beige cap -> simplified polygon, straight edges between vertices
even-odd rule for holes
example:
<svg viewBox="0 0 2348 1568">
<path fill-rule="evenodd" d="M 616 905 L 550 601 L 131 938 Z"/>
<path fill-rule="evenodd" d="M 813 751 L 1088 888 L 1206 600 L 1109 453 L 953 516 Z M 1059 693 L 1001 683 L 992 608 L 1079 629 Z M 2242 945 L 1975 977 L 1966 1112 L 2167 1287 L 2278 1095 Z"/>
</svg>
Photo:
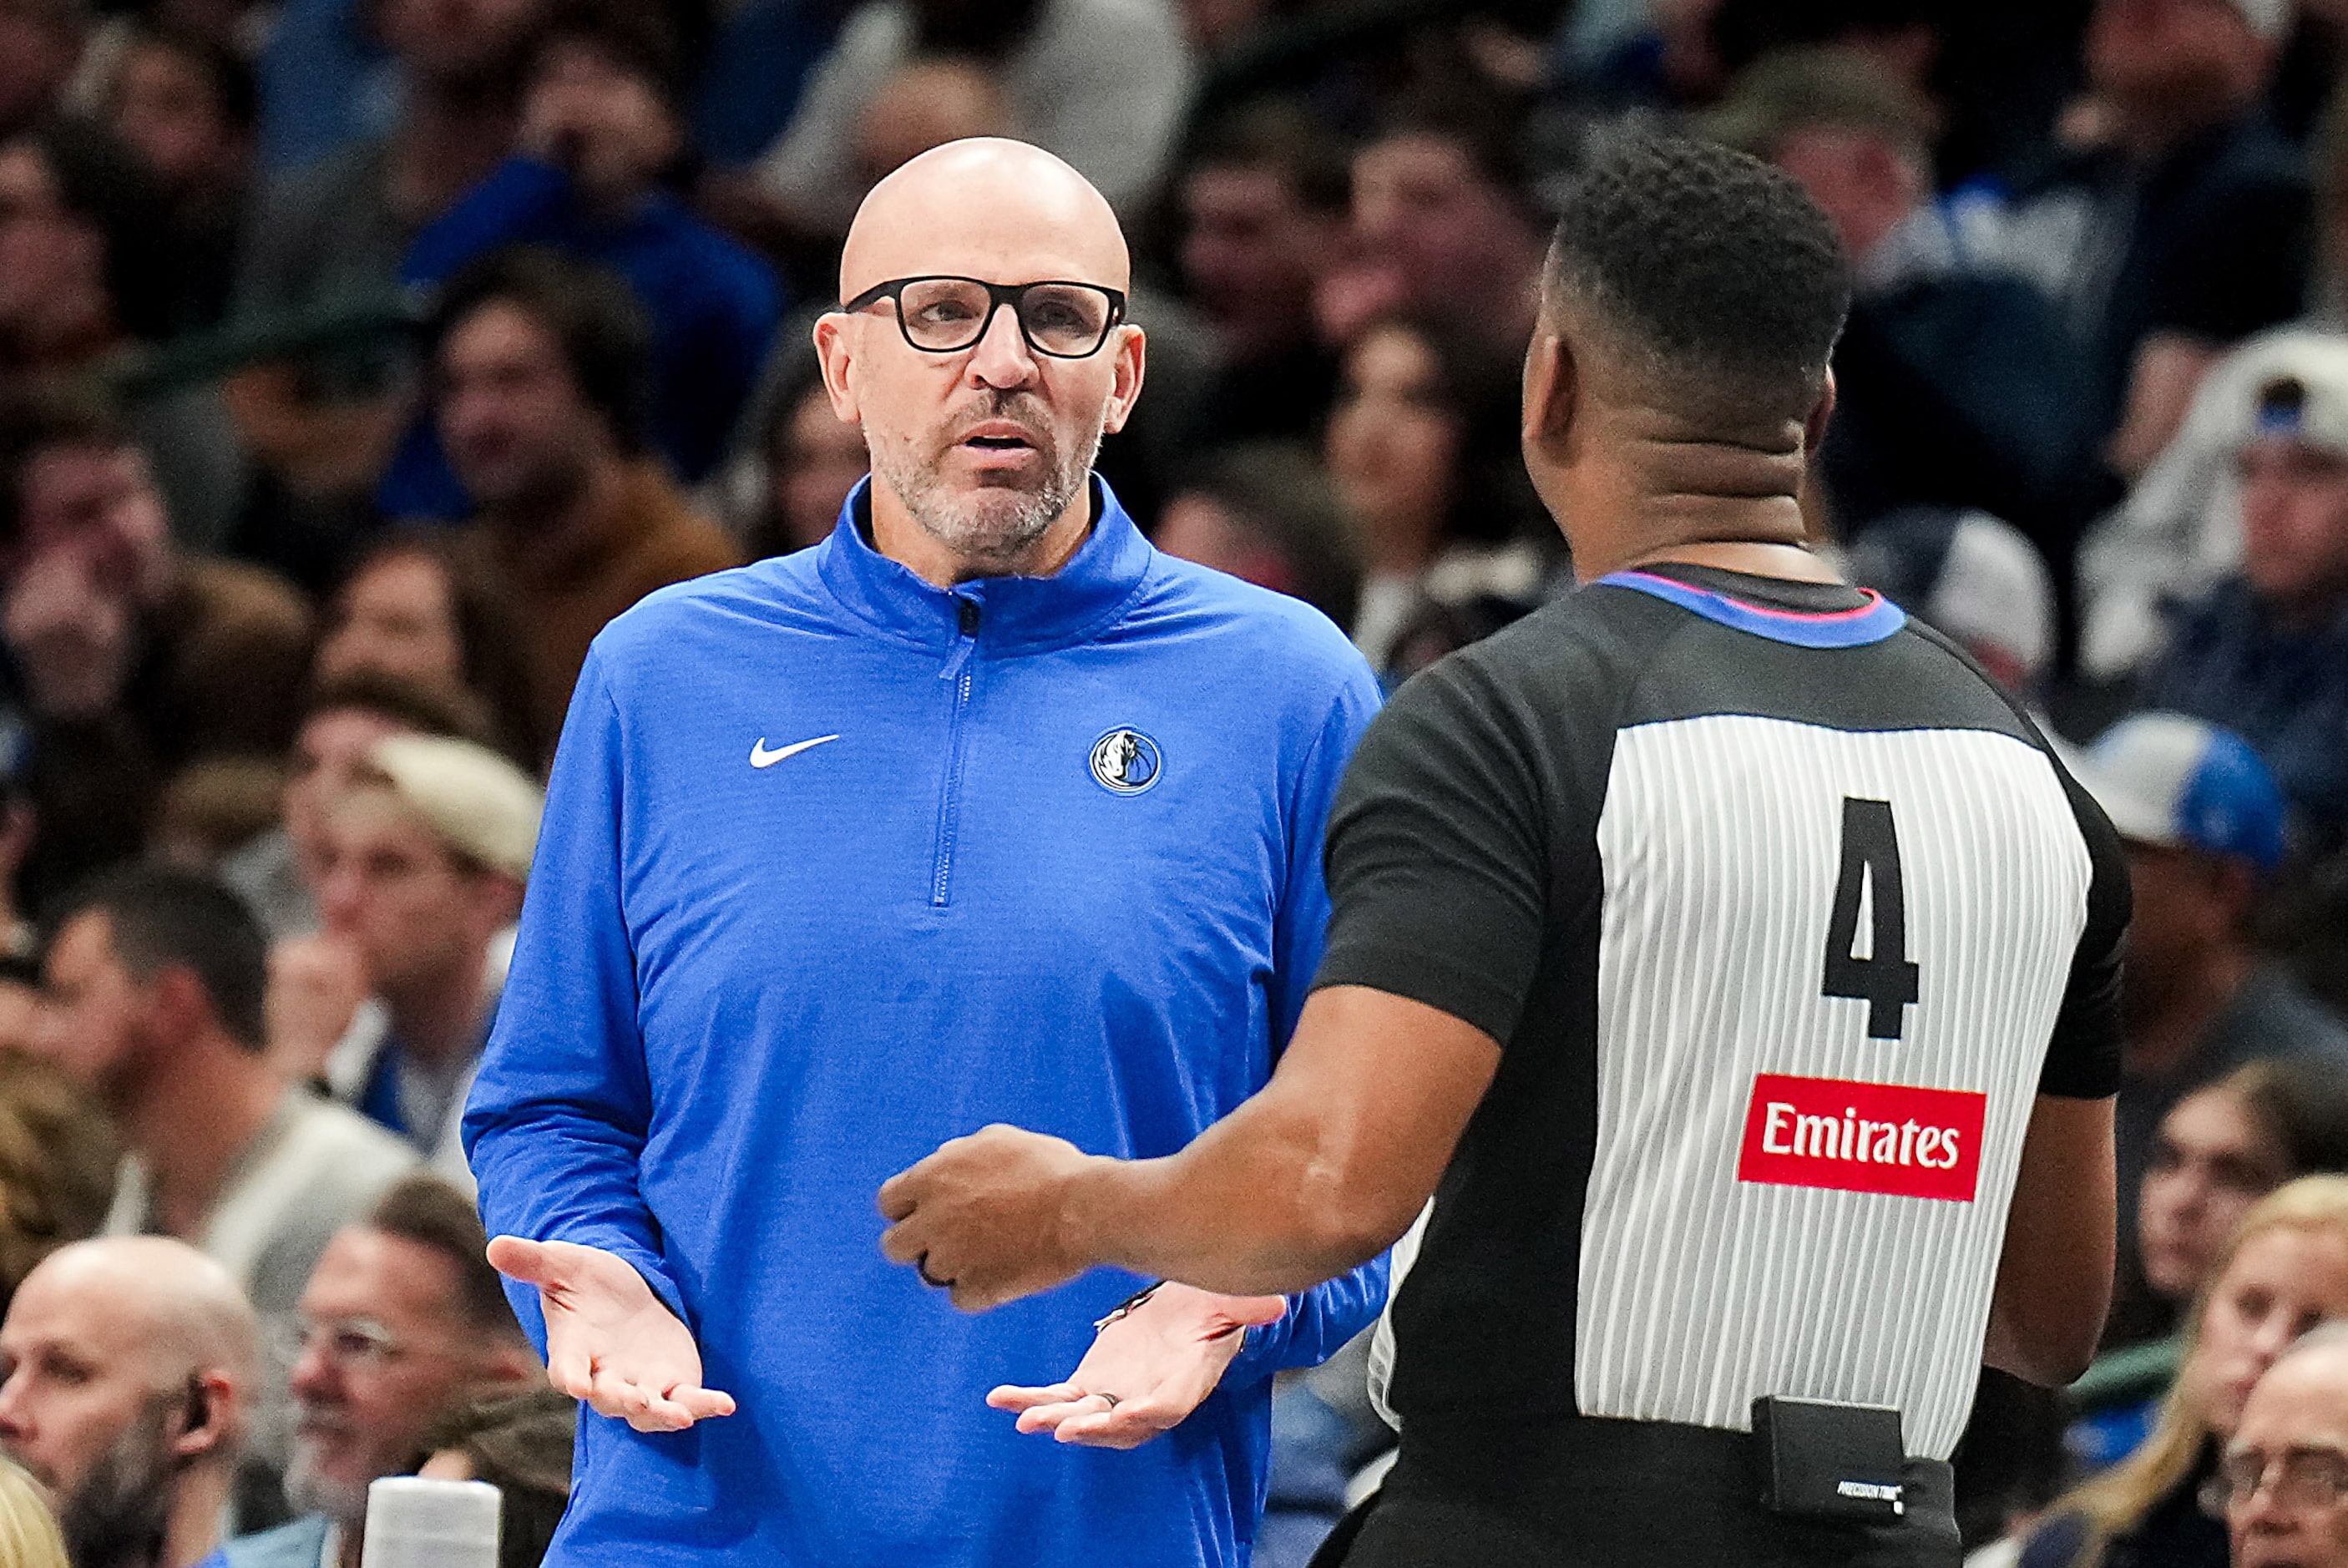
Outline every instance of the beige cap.
<svg viewBox="0 0 2348 1568">
<path fill-rule="evenodd" d="M 452 851 L 520 880 L 528 878 L 543 807 L 543 792 L 537 783 L 505 758 L 474 742 L 453 738 L 400 735 L 380 739 L 368 752 L 368 762 L 403 802 L 418 815 Z"/>
<path fill-rule="evenodd" d="M 1935 139 L 1938 116 L 1931 104 L 1876 60 L 1855 49 L 1831 46 L 1805 46 L 1772 51 L 1738 74 L 1724 101 L 1695 122 L 1701 136 L 1765 160 L 1773 157 L 1780 141 L 1797 131 L 1821 126 L 1878 132 L 1928 150 Z"/>
</svg>

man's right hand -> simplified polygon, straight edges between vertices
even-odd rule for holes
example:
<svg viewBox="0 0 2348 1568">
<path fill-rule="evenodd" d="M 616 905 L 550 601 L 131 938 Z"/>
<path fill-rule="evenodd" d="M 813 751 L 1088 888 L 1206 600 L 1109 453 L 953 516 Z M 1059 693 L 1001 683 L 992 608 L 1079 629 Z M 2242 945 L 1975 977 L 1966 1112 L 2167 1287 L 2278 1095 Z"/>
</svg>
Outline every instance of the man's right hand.
<svg viewBox="0 0 2348 1568">
<path fill-rule="evenodd" d="M 736 1408 L 731 1395 L 701 1387 L 702 1365 L 692 1334 L 664 1305 L 632 1264 L 606 1251 L 573 1243 L 499 1236 L 489 1243 L 488 1260 L 505 1275 L 539 1288 L 547 1327 L 549 1377 L 553 1387 L 642 1432 L 681 1430 L 704 1418 L 731 1415 Z"/>
</svg>

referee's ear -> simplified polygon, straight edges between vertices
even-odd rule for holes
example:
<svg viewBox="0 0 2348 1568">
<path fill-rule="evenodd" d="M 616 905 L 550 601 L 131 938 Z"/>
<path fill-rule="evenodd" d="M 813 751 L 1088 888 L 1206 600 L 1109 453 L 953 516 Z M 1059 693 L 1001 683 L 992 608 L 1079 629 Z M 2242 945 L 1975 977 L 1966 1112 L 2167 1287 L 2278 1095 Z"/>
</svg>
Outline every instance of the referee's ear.
<svg viewBox="0 0 2348 1568">
<path fill-rule="evenodd" d="M 1578 407 L 1580 385 L 1578 360 L 1564 335 L 1545 323 L 1537 327 L 1527 355 L 1524 379 L 1522 443 L 1529 461 L 1561 461 Z"/>
</svg>

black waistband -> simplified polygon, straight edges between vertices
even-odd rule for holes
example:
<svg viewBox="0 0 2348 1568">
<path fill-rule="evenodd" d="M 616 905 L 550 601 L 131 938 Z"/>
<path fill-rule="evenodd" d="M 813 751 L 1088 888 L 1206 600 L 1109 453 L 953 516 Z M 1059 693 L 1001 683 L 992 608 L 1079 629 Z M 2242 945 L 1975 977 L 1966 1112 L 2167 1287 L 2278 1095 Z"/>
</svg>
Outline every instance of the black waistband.
<svg viewBox="0 0 2348 1568">
<path fill-rule="evenodd" d="M 1909 1460 L 1903 1473 L 1905 1515 L 1887 1524 L 1843 1524 L 1783 1518 L 1762 1508 L 1755 1441 L 1747 1433 L 1673 1424 L 1581 1418 L 1514 1421 L 1450 1410 L 1435 1417 L 1414 1411 L 1406 1419 L 1400 1457 L 1386 1490 L 1397 1502 L 1416 1495 L 1483 1509 L 1528 1529 L 1579 1542 L 1592 1550 L 1591 1561 L 1614 1561 L 1609 1552 L 1640 1550 L 1657 1562 L 1677 1553 L 1685 1563 L 1954 1563 L 1959 1558 L 1952 1469 L 1944 1461 Z"/>
</svg>

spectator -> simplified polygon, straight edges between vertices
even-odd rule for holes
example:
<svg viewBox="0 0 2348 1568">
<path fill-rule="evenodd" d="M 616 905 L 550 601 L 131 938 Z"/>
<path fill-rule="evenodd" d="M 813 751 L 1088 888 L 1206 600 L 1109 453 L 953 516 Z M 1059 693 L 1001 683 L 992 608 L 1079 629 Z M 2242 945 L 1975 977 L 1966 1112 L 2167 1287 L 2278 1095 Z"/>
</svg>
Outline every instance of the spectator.
<svg viewBox="0 0 2348 1568">
<path fill-rule="evenodd" d="M 301 1296 L 302 1346 L 291 1379 L 299 1418 L 285 1490 L 302 1516 L 283 1527 L 229 1542 L 214 1568 L 359 1568 L 368 1487 L 376 1478 L 405 1472 L 434 1428 L 451 1412 L 485 1396 L 519 1391 L 539 1382 L 538 1363 L 484 1255 L 487 1239 L 470 1202 L 438 1180 L 417 1175 L 394 1186 L 367 1215 L 335 1234 Z"/>
<path fill-rule="evenodd" d="M 1360 329 L 1382 315 L 1405 311 L 1430 320 L 1489 353 L 1513 361 L 1521 355 L 1532 326 L 1548 225 L 1527 196 L 1512 125 L 1488 113 L 1431 104 L 1405 108 L 1353 157 L 1352 218 L 1355 253 L 1349 263 L 1324 275 L 1318 309 L 1322 331 L 1334 341 L 1353 342 Z"/>
<path fill-rule="evenodd" d="M 189 25 L 143 17 L 128 30 L 107 91 L 106 114 L 113 131 L 140 158 L 169 203 L 177 300 L 173 325 L 180 329 L 215 325 L 227 310 L 251 185 L 259 98 L 252 67 L 226 43 Z"/>
<path fill-rule="evenodd" d="M 1397 318 L 1378 322 L 1355 339 L 1344 357 L 1338 397 L 1325 436 L 1329 472 L 1356 526 L 1366 573 L 1352 636 L 1374 666 L 1383 668 L 1424 600 L 1449 605 L 1491 596 L 1527 605 L 1540 602 L 1550 555 L 1533 544 L 1518 445 L 1515 377 L 1505 365 L 1430 324 Z"/>
<path fill-rule="evenodd" d="M 2182 1097 L 2161 1121 L 2142 1182 L 2137 1211 L 2138 1252 L 2146 1290 L 2182 1320 L 2249 1209 L 2267 1192 L 2302 1174 L 2348 1171 L 2348 1084 L 2337 1074 L 2307 1063 L 2253 1060 L 2215 1083 Z M 2065 1444 L 2072 1455 L 2092 1471 L 2121 1460 L 2144 1439 L 2178 1367 L 2178 1342 L 2170 1338 L 2106 1352 L 2066 1394 L 2075 1417 Z"/>
<path fill-rule="evenodd" d="M 225 1268 L 184 1243 L 160 1238 L 116 1238 L 78 1243 L 55 1253 L 26 1278 L 0 1326 L 0 1449 L 34 1476 L 56 1501 L 69 1556 L 77 1568 L 189 1568 L 216 1549 L 262 1387 L 260 1336 L 252 1310 Z"/>
<path fill-rule="evenodd" d="M 380 1027 L 342 1030 L 324 1064 L 335 1096 L 404 1138 L 441 1173 L 468 1192 L 473 1184 L 457 1133 L 478 1055 L 492 1023 L 543 804 L 540 787 L 505 759 L 474 743 L 448 738 L 393 735 L 372 746 L 361 784 L 330 806 L 320 898 L 325 923 L 324 940 L 353 951 L 368 992 L 380 1002 Z"/>
<path fill-rule="evenodd" d="M 2003 253 L 2056 296 L 2087 356 L 2089 427 L 2111 433 L 2107 457 L 2119 474 L 2132 480 L 2169 441 L 2201 377 L 2228 345 L 2299 312 L 2308 263 L 2309 189 L 2295 153 L 2268 119 L 2261 104 L 2292 9 L 2286 0 L 2097 0 L 2084 49 L 2096 142 L 2019 191 Z"/>
<path fill-rule="evenodd" d="M 719 459 L 763 363 L 782 304 L 767 265 L 701 221 L 664 188 L 685 146 L 677 45 L 655 12 L 627 0 L 571 0 L 554 14 L 535 50 L 523 98 L 520 153 L 420 235 L 402 271 L 411 287 L 435 288 L 503 244 L 541 243 L 625 277 L 650 317 L 654 338 L 645 436 L 685 481 L 698 484 Z M 391 515 L 464 516 L 468 499 L 448 469 L 427 421 L 417 423 L 382 490 L 383 509 Z"/>
<path fill-rule="evenodd" d="M 5 1315 L 15 1293 L 36 1266 L 61 1247 L 97 1234 L 111 1205 L 119 1150 L 114 1130 L 89 1095 L 55 1066 L 15 1047 L 0 1050 L 0 1315 Z"/>
<path fill-rule="evenodd" d="M 2111 1568 L 2157 1563 L 2178 1568 L 2228 1568 L 2224 1528 L 2199 1507 L 2198 1495 L 2240 1423 L 2253 1384 L 2295 1338 L 2323 1321 L 2348 1315 L 2348 1177 L 2321 1175 L 2302 1178 L 2267 1195 L 2247 1214 L 2190 1320 L 2178 1377 L 2163 1403 L 2153 1434 L 2135 1454 L 2060 1500 L 2019 1553 L 2021 1568 Z"/>
<path fill-rule="evenodd" d="M 891 74 L 858 115 L 850 138 L 851 182 L 860 196 L 893 170 L 927 150 L 965 138 L 1014 136 L 1021 129 L 1008 104 L 999 72 L 987 61 L 967 57 L 934 57 L 911 58 Z"/>
<path fill-rule="evenodd" d="M 1213 454 L 1198 467 L 1167 506 L 1154 542 L 1159 549 L 1309 603 L 1342 628 L 1354 624 L 1359 604 L 1361 572 L 1357 549 L 1340 501 L 1310 449 L 1292 444 L 1261 443 Z"/>
<path fill-rule="evenodd" d="M 1856 537 L 1884 514 L 1907 506 L 1981 509 L 2018 524 L 2042 552 L 2065 569 L 2077 529 L 2095 497 L 2078 480 L 2093 470 L 2097 431 L 2082 428 L 2080 364 L 2051 301 L 2030 283 L 1963 266 L 1964 247 L 1951 211 L 1932 202 L 1934 108 L 1869 57 L 1853 50 L 1812 47 L 1768 56 L 1747 69 L 1705 126 L 1708 135 L 1776 163 L 1799 181 L 1832 219 L 1853 262 L 1857 285 L 1850 317 L 1834 357 L 1838 400 L 1821 458 L 1829 506 L 1843 536 Z"/>
<path fill-rule="evenodd" d="M 277 359 L 240 372 L 229 387 L 240 430 L 283 493 L 290 533 L 347 531 L 353 500 L 373 494 L 409 417 L 406 341 L 384 330 L 405 315 L 400 270 L 417 235 L 492 173 L 516 146 L 520 67 L 547 0 L 374 0 L 365 8 L 400 69 L 399 109 L 392 129 L 272 178 L 260 194 L 239 272 L 235 314 L 245 325 L 341 326 L 348 340 L 338 349 Z M 288 25 L 301 23 L 330 56 L 337 28 L 360 26 L 356 0 L 335 0 L 345 8 L 339 19 L 309 4 L 289 8 Z"/>
<path fill-rule="evenodd" d="M 61 118 L 0 141 L 0 391 L 54 386 L 107 397 L 121 405 L 125 421 L 150 459 L 178 537 L 200 549 L 221 543 L 246 484 L 242 458 L 218 389 L 196 383 L 175 387 L 140 378 L 137 346 L 169 335 L 180 312 L 170 246 L 170 208 L 133 151 L 98 124 Z"/>
<path fill-rule="evenodd" d="M 41 1032 L 41 1049 L 100 1097 L 129 1147 L 107 1233 L 172 1235 L 193 1243 L 226 1266 L 266 1320 L 289 1313 L 327 1240 L 415 1162 L 405 1145 L 355 1114 L 283 1084 L 262 1057 L 264 954 L 260 931 L 234 898 L 210 880 L 181 872 L 129 868 L 103 878 L 67 903 L 44 965 L 49 1009 Z"/>
<path fill-rule="evenodd" d="M 445 528 L 416 527 L 387 529 L 361 552 L 329 603 L 313 668 L 314 679 L 326 685 L 366 673 L 472 695 L 488 709 L 495 743 L 513 758 L 541 762 L 551 752 L 553 736 L 540 733 L 530 700 L 528 666 L 513 610 L 466 565 Z"/>
<path fill-rule="evenodd" d="M 2348 1568 L 2348 1333 L 2333 1324 L 2308 1333 L 2277 1361 L 2253 1388 L 2234 1439 L 2227 1447 L 2212 1492 L 2219 1499 L 2230 1533 L 2232 1568 Z"/>
<path fill-rule="evenodd" d="M 82 0 L 0 0 L 0 137 L 11 136 L 38 123 L 55 108 L 80 62 L 87 31 L 88 9 Z"/>
<path fill-rule="evenodd" d="M 1314 435 L 1336 386 L 1335 357 L 1316 340 L 1314 290 L 1344 233 L 1350 194 L 1348 170 L 1342 150 L 1302 106 L 1276 101 L 1255 106 L 1205 129 L 1179 186 L 1183 231 L 1179 255 L 1184 289 L 1212 331 L 1217 352 L 1213 378 L 1200 398 L 1191 438 L 1204 446 L 1269 438 L 1307 438 Z"/>
<path fill-rule="evenodd" d="M 767 409 L 757 460 L 744 465 L 744 481 L 756 493 L 746 534 L 748 553 L 754 561 L 818 544 L 833 531 L 849 493 L 869 470 L 869 454 L 860 425 L 842 422 L 834 413 L 815 356 L 793 343 L 790 360 L 778 365 L 765 399 Z"/>
<path fill-rule="evenodd" d="M 1847 570 L 1853 582 L 1877 590 L 1963 648 L 2006 690 L 2027 700 L 2039 694 L 2053 667 L 2056 649 L 2058 601 L 2051 573 L 2039 552 L 2017 529 L 1985 511 L 1917 507 L 1881 518 L 1847 550 Z"/>
<path fill-rule="evenodd" d="M 0 403 L 0 631 L 31 730 L 30 790 L 38 836 L 20 875 L 20 892 L 33 903 L 57 894 L 81 873 L 139 850 L 161 774 L 205 755 L 275 754 L 288 739 L 310 634 L 309 610 L 298 593 L 265 571 L 197 552 L 174 541 L 145 459 L 122 426 L 96 406 L 60 396 L 38 395 Z"/>
<path fill-rule="evenodd" d="M 153 861 L 208 872 L 277 825 L 284 771 L 277 759 L 253 757 L 207 758 L 181 769 L 170 780 L 157 804 L 148 834 L 146 854 Z"/>
<path fill-rule="evenodd" d="M 0 1461 L 0 1559 L 15 1568 L 74 1568 L 67 1558 L 62 1534 L 37 1485 L 23 1470 L 10 1462 Z"/>
<path fill-rule="evenodd" d="M 2282 802 L 2262 762 L 2239 737 L 2173 713 L 2134 715 L 2110 729 L 2082 760 L 2079 774 L 2127 844 L 2135 903 L 2123 992 L 2124 1074 L 2116 1109 L 2122 1277 L 2108 1343 L 2155 1336 L 2162 1314 L 2146 1312 L 2135 1206 L 2160 1121 L 2184 1095 L 2256 1057 L 2302 1059 L 2348 1072 L 2348 1032 L 2277 965 L 2260 962 L 2247 931 L 2262 880 L 2277 864 L 2282 849 Z"/>
<path fill-rule="evenodd" d="M 2348 723 L 2348 379 L 2281 375 L 2268 379 L 2254 395 L 2255 421 L 2239 449 L 2242 529 L 2240 569 L 2197 602 L 2175 613 L 2167 646 L 2144 673 L 2139 700 L 2224 723 L 2240 731 L 2270 762 L 2286 794 L 2327 837 L 2348 827 L 2348 758 L 2339 740 Z"/>
<path fill-rule="evenodd" d="M 467 1406 L 447 1417 L 427 1437 L 417 1474 L 432 1479 L 486 1481 L 498 1487 L 501 1499 L 498 1568 L 539 1568 L 569 1501 L 578 1411 L 578 1402 L 544 1387 Z"/>
<path fill-rule="evenodd" d="M 557 734 L 589 644 L 606 623 L 654 588 L 737 563 L 738 549 L 716 526 L 694 513 L 667 475 L 644 453 L 649 332 L 642 311 L 619 279 L 550 253 L 528 249 L 492 253 L 451 279 L 427 329 L 438 429 L 456 470 L 480 509 L 474 539 L 484 576 L 520 613 L 541 734 Z"/>
<path fill-rule="evenodd" d="M 281 797 L 280 825 L 227 860 L 220 870 L 223 881 L 248 903 L 273 940 L 307 934 L 318 924 L 314 892 L 325 852 L 324 820 L 328 802 L 355 782 L 367 750 L 380 738 L 394 734 L 452 735 L 486 743 L 490 726 L 479 704 L 462 690 L 413 682 L 374 672 L 355 671 L 317 683 L 305 699 Z M 316 1075 L 317 1063 L 286 1075 L 298 1080 Z"/>
<path fill-rule="evenodd" d="M 852 163 L 854 129 L 868 105 L 902 65 L 922 56 L 963 55 L 995 64 L 1014 120 L 1035 142 L 1072 163 L 1123 211 L 1136 211 L 1154 188 L 1174 137 L 1191 83 L 1190 61 L 1167 0 L 870 0 L 850 15 L 830 53 L 810 77 L 791 127 L 760 162 L 769 191 L 801 228 L 829 235 L 844 234 L 860 196 Z"/>
</svg>

